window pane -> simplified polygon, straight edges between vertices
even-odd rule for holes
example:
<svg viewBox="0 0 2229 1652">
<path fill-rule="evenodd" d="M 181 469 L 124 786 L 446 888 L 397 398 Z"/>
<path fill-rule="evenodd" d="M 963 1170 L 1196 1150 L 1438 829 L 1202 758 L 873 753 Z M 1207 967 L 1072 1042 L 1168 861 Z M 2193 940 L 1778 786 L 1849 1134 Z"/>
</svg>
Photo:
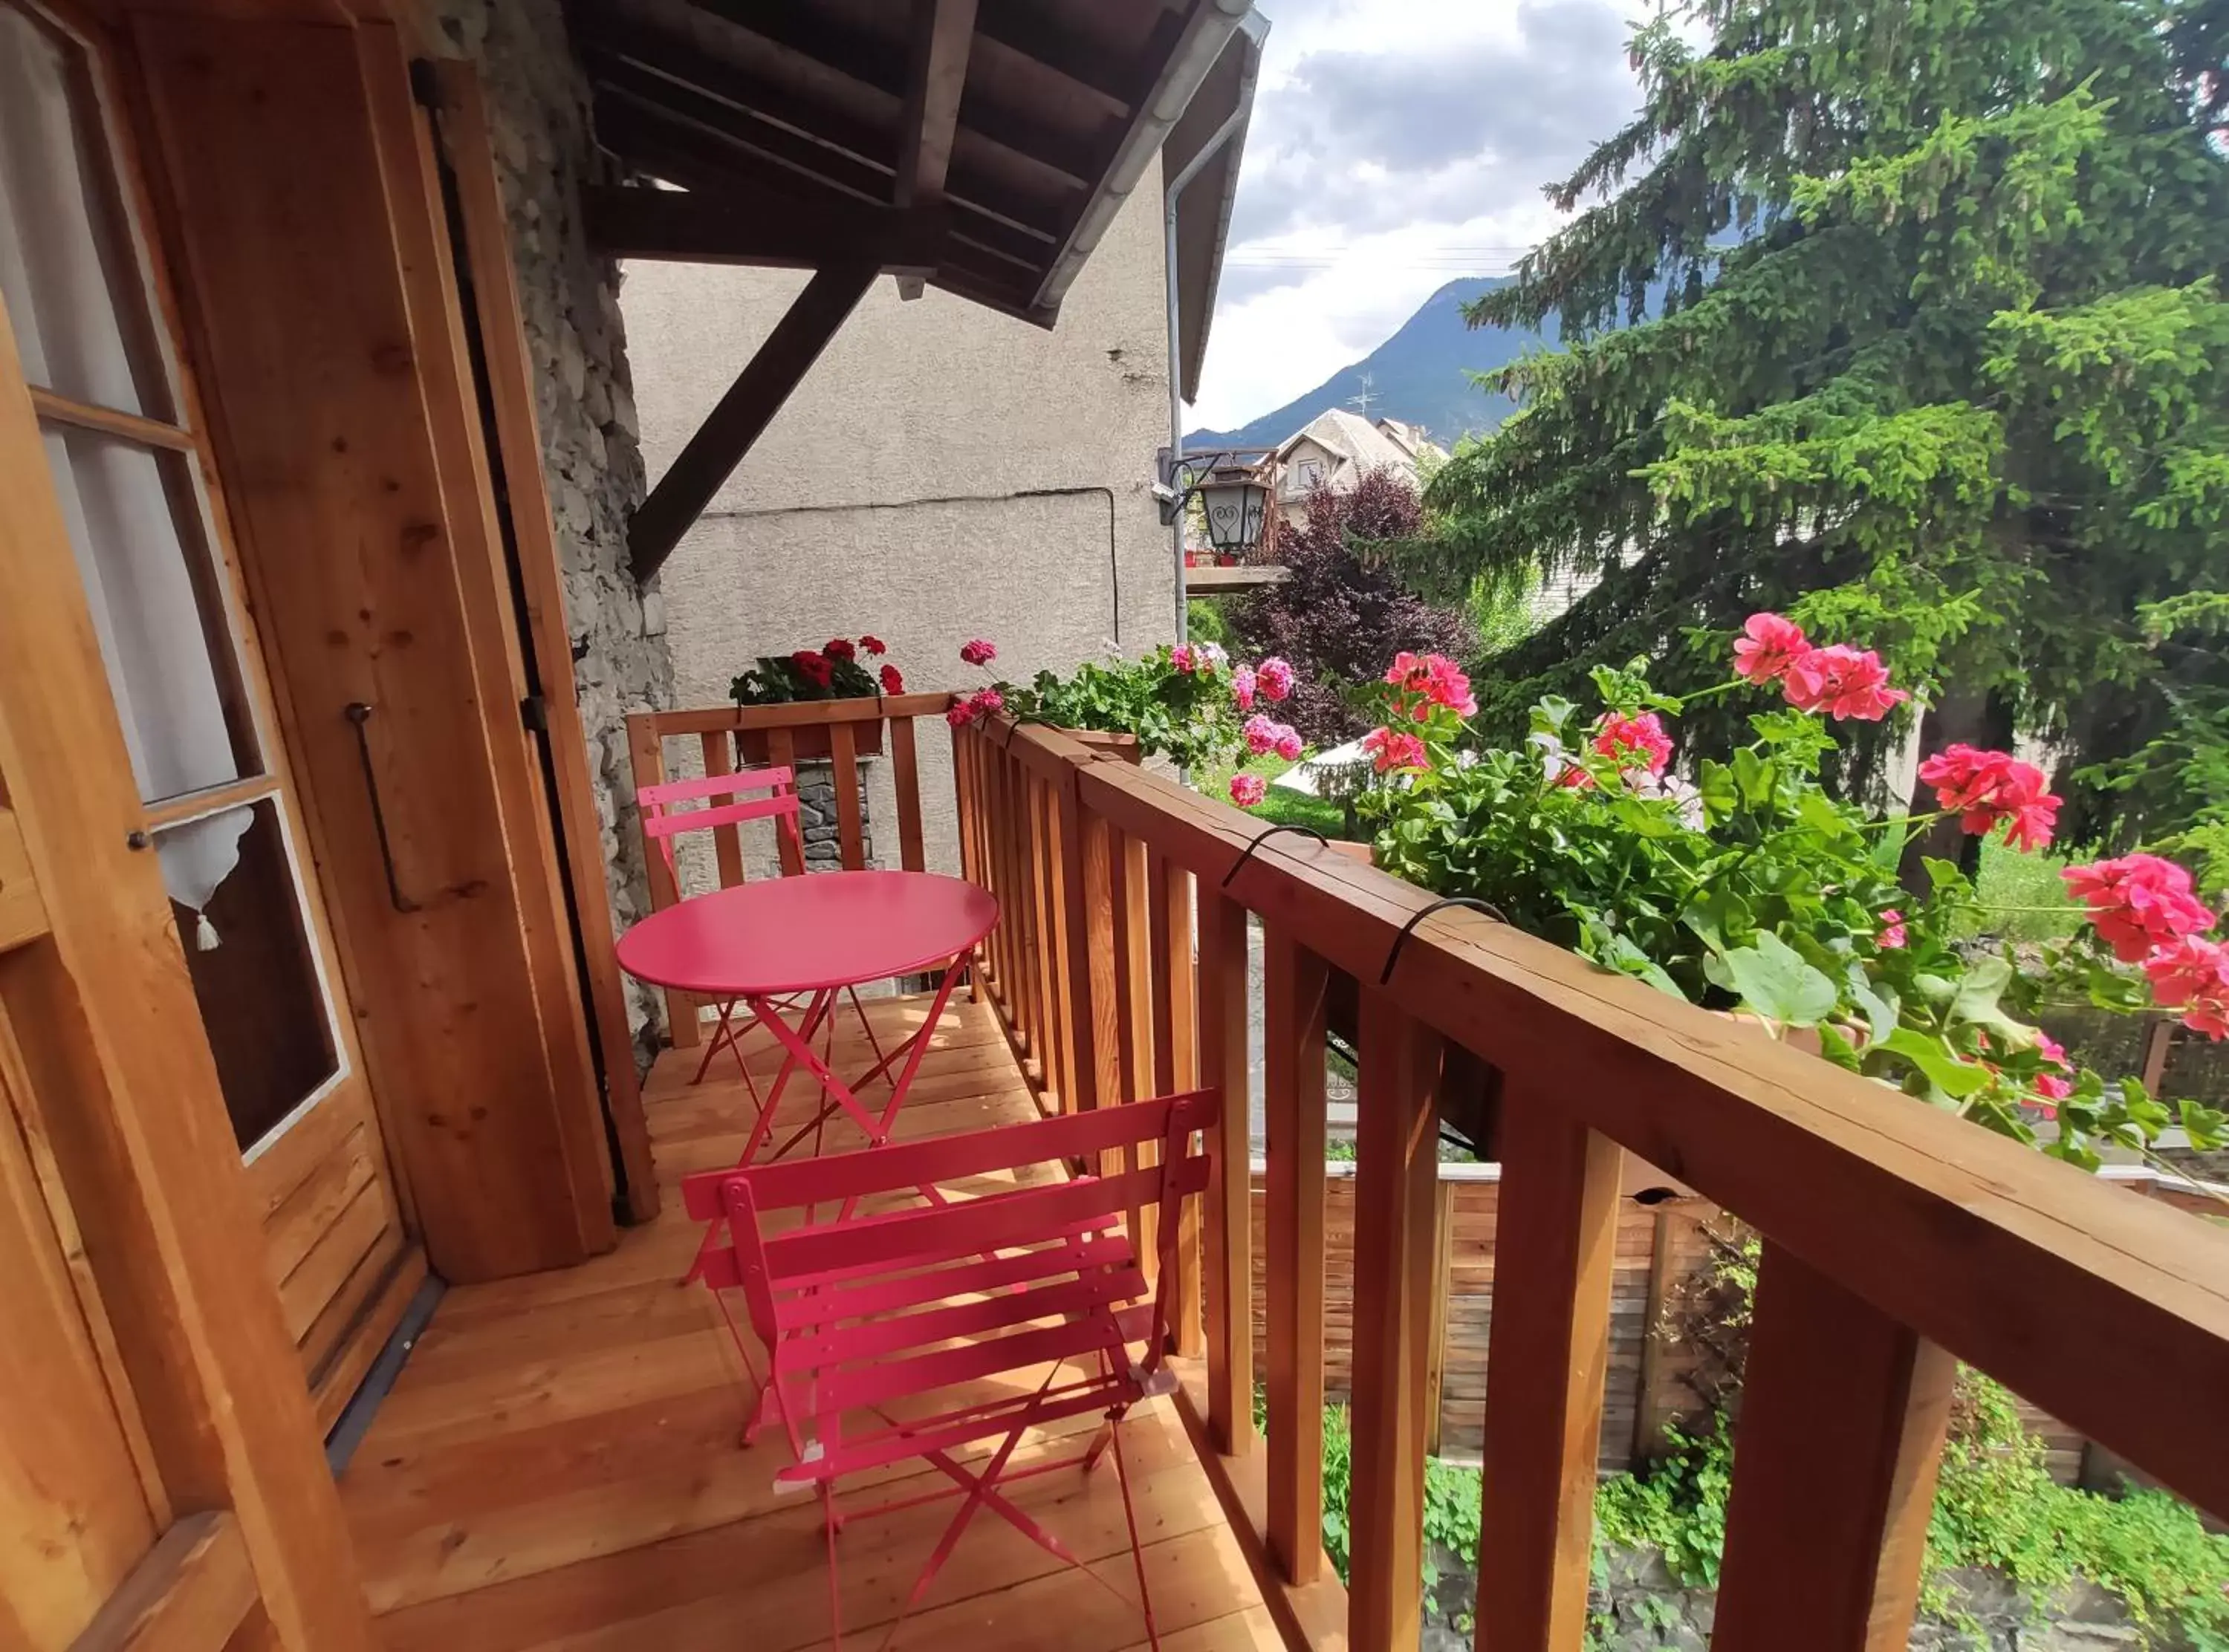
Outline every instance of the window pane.
<svg viewBox="0 0 2229 1652">
<path fill-rule="evenodd" d="M 122 233 L 105 143 L 78 50 L 29 17 L 0 4 L 0 289 L 29 381 L 74 399 L 165 419 L 170 417 L 139 277 Z"/>
<path fill-rule="evenodd" d="M 201 512 L 183 458 L 94 432 L 49 424 L 42 430 L 58 496 L 87 593 L 142 799 L 153 802 L 257 773 L 254 747 L 210 560 L 198 531 Z"/>
<path fill-rule="evenodd" d="M 303 906 L 274 802 L 267 800 L 161 831 L 156 841 L 188 965 L 238 1143 L 246 1151 L 337 1071 L 337 1062 L 324 994 L 317 976 L 302 919 Z"/>
</svg>

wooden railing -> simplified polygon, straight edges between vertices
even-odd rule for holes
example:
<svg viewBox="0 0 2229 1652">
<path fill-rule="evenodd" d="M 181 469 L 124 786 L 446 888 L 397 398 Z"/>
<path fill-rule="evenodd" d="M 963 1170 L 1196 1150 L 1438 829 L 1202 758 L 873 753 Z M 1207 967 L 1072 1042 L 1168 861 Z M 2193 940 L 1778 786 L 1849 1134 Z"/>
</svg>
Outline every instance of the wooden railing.
<svg viewBox="0 0 2229 1652">
<path fill-rule="evenodd" d="M 1477 1644 L 1495 1652 L 1577 1652 L 1585 1627 L 1592 1503 L 1622 1162 L 1628 1152 L 1738 1214 L 1763 1237 L 1713 1652 L 1883 1652 L 1905 1644 L 1956 1361 L 1975 1365 L 2215 1514 L 2229 1514 L 2229 1431 L 2210 1399 L 2229 1391 L 2229 1231 L 2110 1185 L 1468 911 L 1439 911 L 1412 887 L 1038 727 L 996 724 L 960 734 L 954 757 L 967 871 L 999 894 L 1005 915 L 980 974 L 1048 1106 L 1080 1110 L 1200 1081 L 1230 1098 L 1202 1239 L 1204 1362 L 1179 1399 L 1288 1643 L 1391 1649 L 1416 1644 L 1431 1303 L 1439 1264 L 1435 1167 L 1439 1085 L 1450 1056 L 1467 1052 L 1497 1074 L 1501 1190 L 1487 1382 Z M 1342 976 L 1358 984 L 1360 1065 L 1353 1347 L 1350 1585 L 1343 1598 L 1319 1546 L 1325 1211 L 1323 1053 L 1327 998 Z M 1263 925 L 1267 1449 L 1254 1438 L 1247 1117 L 1248 913 Z"/>
<path fill-rule="evenodd" d="M 668 741 L 694 746 L 697 772 L 712 777 L 736 772 L 738 743 L 765 742 L 765 762 L 780 767 L 825 759 L 830 766 L 836 810 L 840 865 L 857 870 L 867 865 L 859 768 L 862 756 L 878 749 L 891 763 L 901 867 L 922 871 L 926 861 L 915 720 L 941 716 L 952 700 L 947 693 L 932 693 L 748 707 L 731 706 L 635 714 L 626 720 L 634 783 L 638 789 L 669 779 Z M 711 829 L 718 882 L 724 888 L 746 880 L 742 831 L 732 823 Z M 676 872 L 654 844 L 645 843 L 652 910 L 662 910 L 682 899 Z M 696 1000 L 688 994 L 666 994 L 671 1040 L 676 1046 L 693 1047 L 701 1041 Z M 774 834 L 780 875 L 799 875 L 806 870 L 802 847 L 786 833 Z"/>
</svg>

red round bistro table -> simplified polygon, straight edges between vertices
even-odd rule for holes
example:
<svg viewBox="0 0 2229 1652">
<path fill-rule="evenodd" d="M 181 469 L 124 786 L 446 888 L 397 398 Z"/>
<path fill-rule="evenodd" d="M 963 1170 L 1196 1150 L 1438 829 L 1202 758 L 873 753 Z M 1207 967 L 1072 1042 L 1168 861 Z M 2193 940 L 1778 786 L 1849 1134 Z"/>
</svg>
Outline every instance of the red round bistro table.
<svg viewBox="0 0 2229 1652">
<path fill-rule="evenodd" d="M 935 1027 L 973 949 L 999 921 L 998 902 L 986 889 L 960 879 L 927 873 L 861 870 L 767 879 L 697 897 L 652 914 L 631 928 L 617 943 L 618 961 L 630 974 L 652 984 L 703 996 L 725 1005 L 744 1002 L 786 1051 L 784 1064 L 763 1100 L 739 1164 L 749 1165 L 767 1142 L 780 1094 L 800 1065 L 817 1078 L 828 1100 L 818 1115 L 772 1156 L 778 1157 L 841 1108 L 877 1146 L 886 1142 Z M 917 1031 L 854 1081 L 842 1080 L 812 1045 L 841 995 L 858 984 L 941 968 L 931 1012 Z M 877 1112 L 859 1100 L 858 1089 L 887 1074 L 892 1094 Z M 714 1047 L 740 1040 L 725 1015 Z M 806 1004 L 793 1026 L 780 1012 L 801 996 Z"/>
</svg>

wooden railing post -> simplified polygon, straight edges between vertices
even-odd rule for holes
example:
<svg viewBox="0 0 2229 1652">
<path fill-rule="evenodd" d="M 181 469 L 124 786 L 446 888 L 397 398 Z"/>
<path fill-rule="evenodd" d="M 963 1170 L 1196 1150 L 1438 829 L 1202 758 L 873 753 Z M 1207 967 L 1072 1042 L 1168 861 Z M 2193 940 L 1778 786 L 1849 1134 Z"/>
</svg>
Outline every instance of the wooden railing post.
<svg viewBox="0 0 2229 1652">
<path fill-rule="evenodd" d="M 1352 1312 L 1352 1471 L 1349 1510 L 1349 1636 L 1354 1652 L 1391 1652 L 1416 1646 L 1421 1629 L 1424 1463 L 1430 1429 L 1428 1412 L 1440 1262 L 1436 1101 L 1442 1053 L 1439 1037 L 1404 1014 L 1385 992 L 1365 988 L 1362 1001 Z"/>
<path fill-rule="evenodd" d="M 1124 1096 L 1121 1049 L 1123 1033 L 1119 1008 L 1119 965 L 1114 934 L 1114 860 L 1118 849 L 1117 836 L 1105 820 L 1079 805 L 1080 876 L 1080 925 L 1084 955 L 1092 1062 L 1091 1091 L 1094 1106 L 1119 1105 Z"/>
<path fill-rule="evenodd" d="M 802 845 L 798 837 L 786 831 L 776 831 L 777 855 L 784 876 L 803 875 L 806 870 Z M 796 763 L 794 735 L 787 727 L 774 727 L 768 731 L 768 759 L 772 766 L 794 768 Z"/>
<path fill-rule="evenodd" d="M 1056 789 L 1053 810 L 1059 848 L 1057 900 L 1066 956 L 1063 971 L 1065 999 L 1062 1010 L 1067 1028 L 1070 1092 L 1062 1098 L 1070 1111 L 1090 1111 L 1100 1105 L 1102 1052 L 1096 1011 L 1094 905 L 1091 861 L 1091 825 L 1080 801 L 1075 770 L 1062 773 Z M 1097 828 L 1103 865 L 1104 826 Z M 1104 940 L 1103 927 L 1095 937 Z"/>
<path fill-rule="evenodd" d="M 1493 1307 L 1489 1337 L 1476 1642 L 1479 1652 L 1578 1652 L 1586 1626 L 1592 1514 L 1608 1354 L 1610 1292 L 1617 1221 L 1621 1150 L 1614 1142 L 1591 1130 L 1551 1092 L 1510 1085 L 1502 1108 L 1503 1176 L 1496 1224 Z"/>
<path fill-rule="evenodd" d="M 895 716 L 889 720 L 890 752 L 901 847 L 901 867 L 906 871 L 925 870 L 925 854 L 914 718 Z"/>
<path fill-rule="evenodd" d="M 855 729 L 852 724 L 840 721 L 830 724 L 831 776 L 838 825 L 839 864 L 845 870 L 864 870 L 866 867 L 864 824 Z"/>
<path fill-rule="evenodd" d="M 1153 963 L 1153 1028 L 1154 1092 L 1166 1097 L 1196 1086 L 1193 929 L 1191 875 L 1156 850 L 1148 862 L 1149 949 Z M 1202 1290 L 1199 1201 L 1191 1200 L 1181 1209 L 1177 1249 L 1179 1272 L 1173 1309 L 1179 1354 L 1196 1357 L 1203 1349 Z"/>
<path fill-rule="evenodd" d="M 1282 1576 L 1294 1585 L 1315 1582 L 1321 1568 L 1321 1428 L 1324 1408 L 1325 1161 L 1326 1125 L 1325 1085 L 1326 964 L 1275 926 L 1265 925 L 1265 1126 L 1268 1173 L 1266 1247 L 1269 1547 Z"/>
<path fill-rule="evenodd" d="M 637 791 L 668 779 L 658 719 L 654 714 L 635 714 L 626 719 L 631 766 Z M 676 874 L 659 845 L 644 838 L 646 882 L 652 912 L 677 905 L 680 898 Z M 695 997 L 670 988 L 662 994 L 666 1004 L 669 1041 L 676 1047 L 693 1047 L 700 1042 Z"/>
<path fill-rule="evenodd" d="M 718 879 L 721 887 L 732 887 L 746 881 L 740 830 L 736 823 L 731 823 L 713 829 Z M 733 773 L 733 740 L 725 733 L 710 732 L 699 736 L 703 771 L 708 778 Z"/>
<path fill-rule="evenodd" d="M 1207 1249 L 1206 1277 L 1208 1421 L 1216 1448 L 1233 1457 L 1247 1455 L 1254 1443 L 1253 1400 L 1248 921 L 1244 908 L 1204 885 L 1199 888 L 1198 1004 L 1199 1083 L 1220 1092 L 1219 1139 L 1211 1146 L 1215 1169 L 1206 1202 Z"/>
<path fill-rule="evenodd" d="M 1818 1652 L 1891 1652 L 1906 1646 L 1914 1614 L 1939 1458 L 1948 1427 L 1956 1361 L 1770 1240 L 1761 1263 L 1738 1434 L 1725 1555 L 1712 1642 L 1713 1652 L 1776 1652 L 1797 1643 Z"/>
</svg>

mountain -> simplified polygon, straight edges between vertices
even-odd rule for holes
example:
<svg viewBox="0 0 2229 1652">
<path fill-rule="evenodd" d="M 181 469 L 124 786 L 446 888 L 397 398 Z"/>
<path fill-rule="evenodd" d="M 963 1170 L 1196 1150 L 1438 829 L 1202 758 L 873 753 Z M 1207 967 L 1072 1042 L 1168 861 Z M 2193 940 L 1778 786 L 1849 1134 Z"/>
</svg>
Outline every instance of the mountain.
<svg viewBox="0 0 2229 1652">
<path fill-rule="evenodd" d="M 1440 288 L 1388 339 L 1365 357 L 1342 368 L 1314 390 L 1232 431 L 1199 431 L 1185 436 L 1186 449 L 1274 446 L 1329 407 L 1349 407 L 1370 377 L 1370 417 L 1391 417 L 1423 426 L 1436 442 L 1449 448 L 1462 434 L 1493 429 L 1513 408 L 1507 398 L 1480 389 L 1465 375 L 1506 365 L 1530 349 L 1558 337 L 1552 317 L 1543 332 L 1490 327 L 1473 330 L 1465 325 L 1459 306 L 1511 283 L 1512 277 L 1460 279 Z"/>
</svg>

